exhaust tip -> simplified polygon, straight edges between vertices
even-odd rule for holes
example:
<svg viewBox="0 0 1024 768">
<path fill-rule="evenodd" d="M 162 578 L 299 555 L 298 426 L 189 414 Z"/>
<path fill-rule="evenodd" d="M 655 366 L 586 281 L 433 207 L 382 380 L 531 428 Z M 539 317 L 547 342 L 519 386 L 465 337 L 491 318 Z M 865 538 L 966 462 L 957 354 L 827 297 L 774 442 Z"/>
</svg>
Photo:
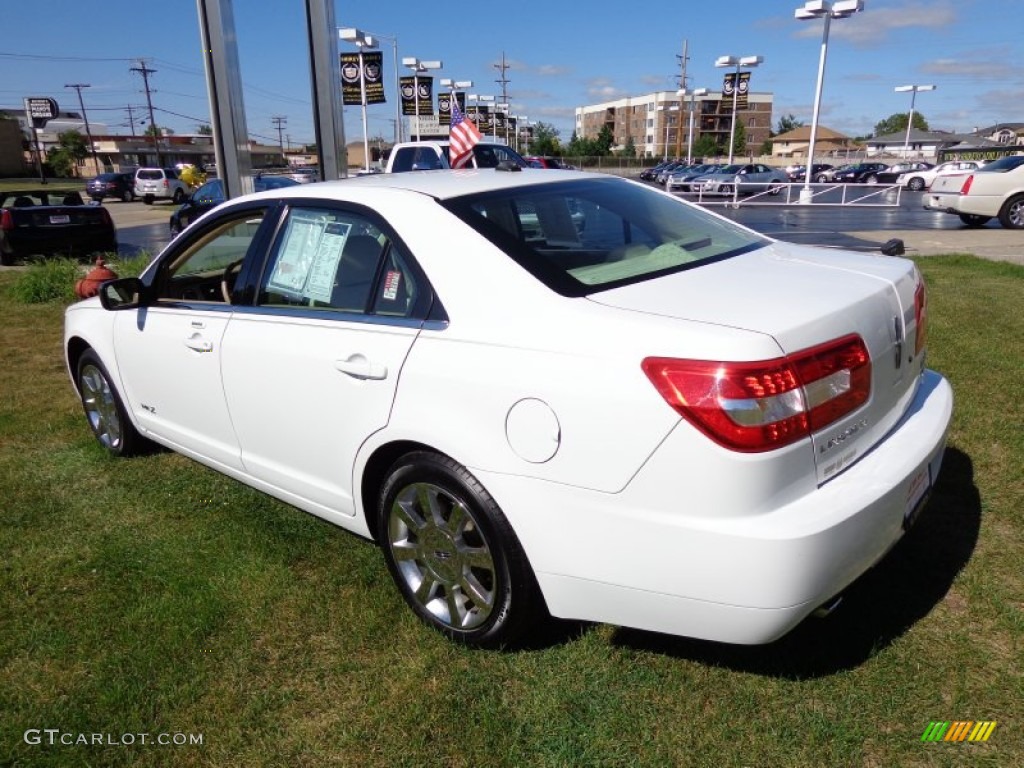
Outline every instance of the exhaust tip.
<svg viewBox="0 0 1024 768">
<path fill-rule="evenodd" d="M 843 600 L 843 596 L 839 595 L 826 602 L 813 611 L 811 615 L 815 618 L 822 619 L 827 617 L 839 607 Z"/>
</svg>

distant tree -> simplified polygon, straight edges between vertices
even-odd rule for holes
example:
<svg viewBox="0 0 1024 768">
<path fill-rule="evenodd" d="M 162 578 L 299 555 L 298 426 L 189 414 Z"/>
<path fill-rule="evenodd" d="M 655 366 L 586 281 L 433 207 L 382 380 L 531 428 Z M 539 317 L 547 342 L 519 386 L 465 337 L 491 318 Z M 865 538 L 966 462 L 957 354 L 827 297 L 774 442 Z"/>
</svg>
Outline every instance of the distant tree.
<svg viewBox="0 0 1024 768">
<path fill-rule="evenodd" d="M 733 147 L 733 156 L 742 156 L 747 154 L 746 137 L 745 127 L 742 122 L 737 121 L 734 132 Z"/>
<path fill-rule="evenodd" d="M 49 149 L 47 153 L 47 159 L 57 177 L 70 177 L 74 175 L 74 169 L 81 160 L 85 159 L 88 154 L 85 140 L 81 133 L 76 130 L 70 130 L 58 134 L 58 145 Z"/>
<path fill-rule="evenodd" d="M 789 114 L 779 118 L 776 131 L 770 134 L 772 136 L 788 132 L 804 126 L 803 121 L 797 120 L 794 115 Z"/>
<path fill-rule="evenodd" d="M 700 135 L 695 142 L 693 150 L 695 156 L 705 158 L 721 155 L 721 148 L 712 136 L 708 135 Z"/>
<path fill-rule="evenodd" d="M 562 154 L 562 149 L 558 139 L 559 131 L 552 125 L 542 122 L 538 122 L 533 127 L 533 131 L 529 146 L 529 152 L 534 155 L 547 156 L 557 156 Z"/>
<path fill-rule="evenodd" d="M 197 126 L 197 133 L 201 135 L 212 136 L 213 132 L 212 127 L 207 124 L 201 124 Z"/>
<path fill-rule="evenodd" d="M 144 135 L 148 137 L 154 137 L 152 136 L 160 137 L 166 134 L 171 136 L 174 132 L 173 130 L 165 127 L 161 127 L 155 124 L 151 124 L 145 129 Z"/>
<path fill-rule="evenodd" d="M 772 154 L 774 142 L 769 138 L 764 141 L 761 146 L 760 151 L 760 155 L 768 155 Z"/>
<path fill-rule="evenodd" d="M 635 158 L 637 154 L 636 146 L 633 137 L 629 136 L 621 153 L 622 156 L 628 158 Z"/>
<path fill-rule="evenodd" d="M 611 148 L 614 143 L 614 136 L 610 127 L 606 124 L 602 126 L 595 143 L 595 154 L 599 156 L 607 156 L 611 154 Z"/>
<path fill-rule="evenodd" d="M 877 123 L 874 128 L 874 136 L 882 136 L 906 131 L 908 114 L 905 112 L 900 113 L 896 113 Z M 929 125 L 926 119 L 922 113 L 915 111 L 913 117 L 913 127 L 922 131 L 929 131 Z"/>
</svg>

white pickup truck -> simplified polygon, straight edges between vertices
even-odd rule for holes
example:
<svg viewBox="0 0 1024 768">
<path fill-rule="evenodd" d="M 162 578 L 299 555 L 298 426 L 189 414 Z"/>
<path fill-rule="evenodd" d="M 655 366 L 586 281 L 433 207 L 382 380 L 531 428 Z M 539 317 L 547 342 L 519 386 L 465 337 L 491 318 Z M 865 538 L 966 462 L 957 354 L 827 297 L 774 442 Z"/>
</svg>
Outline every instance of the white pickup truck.
<svg viewBox="0 0 1024 768">
<path fill-rule="evenodd" d="M 1012 155 L 1003 157 L 969 173 L 941 176 L 935 179 L 925 197 L 924 208 L 958 215 L 965 225 L 973 227 L 983 226 L 992 218 L 997 217 L 1004 228 L 1024 229 L 1024 155 Z"/>
<path fill-rule="evenodd" d="M 445 141 L 398 142 L 389 154 L 385 168 L 385 173 L 393 173 L 424 170 L 446 169 L 450 167 L 448 156 L 449 142 Z M 510 162 L 521 167 L 528 167 L 526 160 L 516 152 L 504 144 L 481 142 L 474 146 L 474 155 L 467 167 L 488 168 L 497 167 L 500 162 Z"/>
</svg>

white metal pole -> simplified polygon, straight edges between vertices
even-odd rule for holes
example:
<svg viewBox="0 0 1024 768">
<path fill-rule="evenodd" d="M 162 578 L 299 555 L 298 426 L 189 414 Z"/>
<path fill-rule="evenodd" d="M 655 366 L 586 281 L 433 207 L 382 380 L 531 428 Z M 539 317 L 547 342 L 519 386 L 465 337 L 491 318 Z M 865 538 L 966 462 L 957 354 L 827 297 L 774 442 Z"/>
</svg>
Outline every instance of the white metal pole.
<svg viewBox="0 0 1024 768">
<path fill-rule="evenodd" d="M 913 86 L 911 92 L 912 94 L 907 128 L 905 137 L 904 152 L 904 160 L 906 160 L 909 154 L 909 142 L 917 90 L 917 86 Z"/>
<path fill-rule="evenodd" d="M 740 66 L 737 61 L 735 73 L 735 79 L 733 85 L 732 117 L 729 144 L 728 161 L 729 166 L 733 164 L 734 154 L 734 143 L 736 123 L 739 82 Z"/>
<path fill-rule="evenodd" d="M 362 47 L 360 47 L 359 54 L 360 77 L 362 116 L 363 137 L 364 149 L 364 169 L 368 174 L 369 170 L 369 146 L 367 120 L 367 100 L 365 83 L 364 60 Z"/>
<path fill-rule="evenodd" d="M 800 203 L 809 203 L 813 198 L 813 193 L 810 186 L 812 178 L 814 153 L 818 126 L 820 106 L 823 86 L 823 81 L 827 57 L 827 50 L 831 18 L 831 8 L 824 16 L 823 34 L 820 52 L 816 88 L 812 116 L 812 121 L 807 154 L 804 186 L 800 194 Z"/>
<path fill-rule="evenodd" d="M 692 165 L 693 147 L 693 135 L 695 123 L 695 93 L 691 91 L 690 98 L 690 109 L 688 135 L 687 152 L 687 163 Z"/>
</svg>

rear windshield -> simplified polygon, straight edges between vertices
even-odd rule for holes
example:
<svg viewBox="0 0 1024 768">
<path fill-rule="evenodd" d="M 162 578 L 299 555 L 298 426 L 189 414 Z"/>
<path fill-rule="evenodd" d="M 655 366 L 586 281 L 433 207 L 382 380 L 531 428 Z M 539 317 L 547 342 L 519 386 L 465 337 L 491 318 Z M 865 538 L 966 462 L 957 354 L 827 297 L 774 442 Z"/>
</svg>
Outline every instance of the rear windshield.
<svg viewBox="0 0 1024 768">
<path fill-rule="evenodd" d="M 157 170 L 141 170 L 137 172 L 136 178 L 144 180 L 160 180 L 164 178 L 164 174 L 163 171 Z"/>
<path fill-rule="evenodd" d="M 612 177 L 518 187 L 445 201 L 443 205 L 491 241 L 546 285 L 564 296 L 580 296 L 652 278 L 716 261 L 767 245 L 768 240 L 684 202 L 644 186 Z"/>
<path fill-rule="evenodd" d="M 982 167 L 978 172 L 993 172 L 998 173 L 1013 170 L 1024 164 L 1024 155 L 1015 155 L 1011 156 L 1005 156 L 994 161 Z"/>
</svg>

